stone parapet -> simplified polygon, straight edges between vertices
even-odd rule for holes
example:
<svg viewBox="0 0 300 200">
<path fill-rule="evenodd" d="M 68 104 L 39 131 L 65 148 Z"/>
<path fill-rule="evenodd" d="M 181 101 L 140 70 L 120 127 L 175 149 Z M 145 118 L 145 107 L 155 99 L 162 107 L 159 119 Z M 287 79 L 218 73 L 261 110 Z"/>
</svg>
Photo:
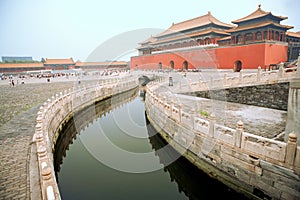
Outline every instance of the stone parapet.
<svg viewBox="0 0 300 200">
<path fill-rule="evenodd" d="M 74 113 L 96 102 L 103 100 L 112 96 L 132 89 L 138 87 L 138 83 L 135 78 L 125 77 L 119 79 L 119 78 L 107 80 L 100 80 L 96 85 L 86 85 L 82 86 L 80 85 L 72 90 L 65 91 L 55 95 L 41 106 L 37 114 L 35 130 L 35 133 L 33 137 L 33 142 L 36 148 L 41 189 L 42 195 L 42 199 L 47 200 L 54 199 L 56 200 L 61 199 L 60 194 L 56 180 L 53 161 L 53 154 L 58 137 L 59 130 L 61 130 L 64 122 L 71 118 Z"/>
<path fill-rule="evenodd" d="M 215 116 L 211 116 L 207 119 L 200 118 L 194 110 L 184 110 L 183 106 L 171 99 L 167 99 L 154 92 L 158 86 L 155 82 L 147 84 L 147 89 L 145 103 L 147 115 L 150 121 L 159 132 L 163 138 L 195 165 L 202 170 L 211 176 L 221 181 L 230 187 L 254 199 L 300 199 L 300 147 L 297 143 L 297 135 L 291 133 L 288 142 L 283 142 L 263 137 L 253 134 L 245 132 L 241 119 L 237 119 L 237 127 L 234 129 L 223 126 L 216 123 Z"/>
<path fill-rule="evenodd" d="M 205 81 L 201 80 L 195 82 L 191 82 L 190 85 L 190 92 L 200 91 L 215 90 L 230 88 L 242 87 L 258 85 L 278 83 L 282 83 L 289 82 L 292 78 L 296 76 L 297 67 L 291 68 L 285 68 L 287 69 L 280 68 L 279 70 L 275 70 L 263 72 L 262 71 L 260 67 L 258 67 L 257 73 L 243 73 L 243 71 L 239 71 L 239 76 L 232 77 L 228 77 L 226 73 L 225 73 L 223 78 L 221 79 Z"/>
</svg>

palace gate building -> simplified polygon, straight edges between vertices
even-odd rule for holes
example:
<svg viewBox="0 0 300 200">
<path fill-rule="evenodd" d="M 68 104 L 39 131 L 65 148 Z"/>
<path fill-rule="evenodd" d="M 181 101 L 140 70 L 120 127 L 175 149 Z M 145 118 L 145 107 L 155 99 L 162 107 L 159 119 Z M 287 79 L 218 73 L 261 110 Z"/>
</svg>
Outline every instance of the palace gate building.
<svg viewBox="0 0 300 200">
<path fill-rule="evenodd" d="M 243 69 L 257 69 L 258 66 L 265 69 L 272 65 L 297 59 L 300 43 L 300 32 L 295 33 L 287 31 L 294 27 L 280 23 L 288 17 L 278 16 L 266 11 L 262 10 L 260 4 L 257 10 L 242 18 L 232 21 L 233 24 L 227 24 L 217 19 L 209 12 L 205 15 L 175 24 L 173 23 L 171 27 L 157 35 L 151 37 L 145 41 L 140 43 L 138 49 L 140 55 L 131 57 L 130 69 L 178 69 L 182 70 L 215 68 L 220 69 L 232 69 L 237 72 Z"/>
</svg>

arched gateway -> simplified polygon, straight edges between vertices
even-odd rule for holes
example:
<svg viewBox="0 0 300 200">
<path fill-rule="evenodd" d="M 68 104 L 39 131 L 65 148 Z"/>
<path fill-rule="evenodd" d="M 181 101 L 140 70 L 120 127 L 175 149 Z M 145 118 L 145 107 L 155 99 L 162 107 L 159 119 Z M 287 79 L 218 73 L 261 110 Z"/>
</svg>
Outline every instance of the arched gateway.
<svg viewBox="0 0 300 200">
<path fill-rule="evenodd" d="M 170 68 L 173 69 L 174 69 L 174 61 L 172 59 L 170 62 Z"/>
<path fill-rule="evenodd" d="M 185 61 L 183 63 L 183 70 L 188 70 L 188 63 L 189 62 Z"/>
</svg>

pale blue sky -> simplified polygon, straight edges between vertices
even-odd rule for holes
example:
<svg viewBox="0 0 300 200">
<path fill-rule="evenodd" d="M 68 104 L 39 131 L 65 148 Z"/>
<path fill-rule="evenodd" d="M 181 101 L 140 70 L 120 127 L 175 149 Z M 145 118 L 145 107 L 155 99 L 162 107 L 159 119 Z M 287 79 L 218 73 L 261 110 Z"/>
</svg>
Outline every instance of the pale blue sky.
<svg viewBox="0 0 300 200">
<path fill-rule="evenodd" d="M 276 15 L 287 16 L 288 20 L 283 20 L 282 24 L 295 26 L 290 31 L 300 31 L 300 0 L 205 0 L 187 0 L 183 1 L 165 0 L 153 0 L 149 1 L 135 0 L 108 0 L 110 1 L 90 0 L 78 1 L 72 0 L 0 0 L 0 18 L 1 22 L 0 37 L 0 56 L 30 56 L 39 61 L 42 57 L 49 58 L 57 58 L 72 57 L 75 61 L 79 59 L 83 61 L 100 45 L 104 43 L 113 37 L 127 32 L 139 29 L 147 29 L 146 38 L 152 34 L 151 30 L 164 29 L 169 28 L 173 21 L 175 23 L 203 15 L 210 11 L 218 19 L 226 23 L 231 23 L 231 21 L 244 17 L 257 9 L 258 4 L 262 4 L 262 10 L 269 11 Z M 122 41 L 119 41 L 119 45 L 122 45 Z"/>
</svg>

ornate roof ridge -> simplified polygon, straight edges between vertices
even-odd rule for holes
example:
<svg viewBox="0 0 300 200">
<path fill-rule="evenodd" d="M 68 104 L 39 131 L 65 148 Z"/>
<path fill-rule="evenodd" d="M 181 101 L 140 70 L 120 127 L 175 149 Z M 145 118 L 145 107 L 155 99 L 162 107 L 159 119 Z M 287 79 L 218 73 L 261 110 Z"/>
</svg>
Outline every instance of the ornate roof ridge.
<svg viewBox="0 0 300 200">
<path fill-rule="evenodd" d="M 209 10 L 208 13 L 204 15 L 194 18 L 177 23 L 172 23 L 172 25 L 166 30 L 159 34 L 153 37 L 159 37 L 173 33 L 179 32 L 190 29 L 203 26 L 209 24 L 215 24 L 220 26 L 224 26 L 232 29 L 233 25 L 222 22 L 214 17 Z"/>
<path fill-rule="evenodd" d="M 287 19 L 287 17 L 273 15 L 271 12 L 267 12 L 261 9 L 261 4 L 259 4 L 258 7 L 258 9 L 246 16 L 242 18 L 232 21 L 232 23 L 236 24 L 241 22 L 246 21 L 253 19 L 259 18 L 267 15 L 271 15 L 282 20 Z"/>
</svg>

